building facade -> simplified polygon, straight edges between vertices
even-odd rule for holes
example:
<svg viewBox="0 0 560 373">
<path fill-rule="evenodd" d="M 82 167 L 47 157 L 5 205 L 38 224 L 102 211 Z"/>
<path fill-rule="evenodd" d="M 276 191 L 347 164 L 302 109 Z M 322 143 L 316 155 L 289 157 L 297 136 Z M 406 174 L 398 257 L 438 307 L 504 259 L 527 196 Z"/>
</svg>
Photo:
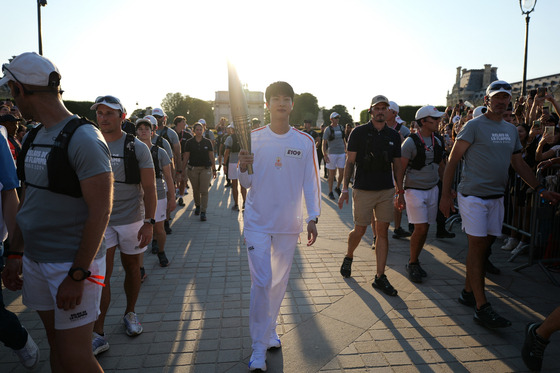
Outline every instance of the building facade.
<svg viewBox="0 0 560 373">
<path fill-rule="evenodd" d="M 262 92 L 244 90 L 248 106 L 249 118 L 258 118 L 264 125 L 264 93 Z M 221 117 L 227 118 L 229 123 L 233 121 L 230 107 L 229 98 L 229 91 L 215 91 L 214 112 L 214 123 L 218 123 Z"/>
<path fill-rule="evenodd" d="M 461 98 L 464 102 L 468 101 L 475 106 L 483 105 L 483 102 L 487 86 L 493 81 L 498 80 L 497 71 L 497 67 L 494 67 L 490 64 L 485 64 L 483 69 L 473 69 L 471 70 L 463 69 L 459 66 L 457 69 L 456 80 L 451 92 L 447 91 L 447 106 L 454 106 Z M 527 94 L 532 90 L 542 87 L 546 87 L 556 97 L 560 97 L 560 73 L 547 76 L 526 80 L 526 86 Z M 522 81 L 512 83 L 512 92 L 514 100 L 521 95 L 522 89 Z"/>
</svg>

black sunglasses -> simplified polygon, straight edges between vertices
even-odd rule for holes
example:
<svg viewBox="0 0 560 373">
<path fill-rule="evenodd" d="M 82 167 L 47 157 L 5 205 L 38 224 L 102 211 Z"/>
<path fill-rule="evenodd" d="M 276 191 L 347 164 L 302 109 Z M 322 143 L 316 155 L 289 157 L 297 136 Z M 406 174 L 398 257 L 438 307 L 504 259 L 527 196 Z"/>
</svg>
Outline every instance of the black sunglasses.
<svg viewBox="0 0 560 373">
<path fill-rule="evenodd" d="M 499 90 L 502 89 L 511 91 L 512 89 L 511 85 L 507 83 L 499 83 L 491 85 L 490 86 L 490 90 L 493 91 Z"/>
</svg>

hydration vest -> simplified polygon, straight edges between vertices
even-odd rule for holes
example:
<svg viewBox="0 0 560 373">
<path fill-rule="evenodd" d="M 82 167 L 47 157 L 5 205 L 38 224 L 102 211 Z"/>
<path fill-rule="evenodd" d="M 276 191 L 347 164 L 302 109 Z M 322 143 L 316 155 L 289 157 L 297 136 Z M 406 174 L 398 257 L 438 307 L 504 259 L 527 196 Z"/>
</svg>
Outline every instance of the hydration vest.
<svg viewBox="0 0 560 373">
<path fill-rule="evenodd" d="M 150 149 L 154 165 L 155 177 L 158 179 L 162 179 L 162 171 L 160 167 L 159 160 L 159 150 L 160 146 L 154 145 Z"/>
<path fill-rule="evenodd" d="M 409 165 L 412 169 L 419 170 L 428 165 L 429 164 L 425 164 L 426 158 L 426 153 L 425 149 L 424 144 L 417 133 L 414 133 L 409 136 L 413 139 L 416 146 L 417 152 L 415 159 L 410 160 Z M 434 159 L 432 163 L 438 164 L 442 161 L 443 157 L 443 147 L 439 144 L 442 140 L 439 135 L 434 134 L 434 144 L 432 144 L 434 152 Z M 436 139 L 440 139 L 439 143 Z"/>
<path fill-rule="evenodd" d="M 123 157 L 124 161 L 125 175 L 125 181 L 120 181 L 114 180 L 118 183 L 133 184 L 139 184 L 141 180 L 139 164 L 136 156 L 135 149 L 135 136 L 130 134 L 126 134 L 124 145 Z"/>
</svg>

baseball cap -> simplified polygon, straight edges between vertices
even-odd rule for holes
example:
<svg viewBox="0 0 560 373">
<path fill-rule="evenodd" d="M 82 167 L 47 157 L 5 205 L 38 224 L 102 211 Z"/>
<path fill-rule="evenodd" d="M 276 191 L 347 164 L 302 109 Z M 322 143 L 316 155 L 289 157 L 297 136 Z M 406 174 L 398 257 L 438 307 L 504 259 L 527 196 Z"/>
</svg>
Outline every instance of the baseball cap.
<svg viewBox="0 0 560 373">
<path fill-rule="evenodd" d="M 10 63 L 6 63 L 2 65 L 2 69 L 4 76 L 0 81 L 0 87 L 11 80 L 23 84 L 45 87 L 59 87 L 61 76 L 57 67 L 48 59 L 33 52 L 25 52 L 14 58 Z"/>
<path fill-rule="evenodd" d="M 161 117 L 165 116 L 165 115 L 164 111 L 160 108 L 155 108 L 153 109 L 152 110 L 152 114 L 150 115 L 155 116 L 163 116 Z"/>
<path fill-rule="evenodd" d="M 235 128 L 234 123 L 232 123 L 228 125 L 227 128 Z"/>
<path fill-rule="evenodd" d="M 393 101 L 389 101 L 389 109 L 390 109 L 396 112 L 397 113 L 399 113 L 399 108 L 398 104 Z"/>
<path fill-rule="evenodd" d="M 382 95 L 378 95 L 374 97 L 373 98 L 370 107 L 372 107 L 380 103 L 385 103 L 388 105 L 390 104 L 388 98 Z"/>
<path fill-rule="evenodd" d="M 439 118 L 446 114 L 443 112 L 438 111 L 434 106 L 430 105 L 427 105 L 422 107 L 417 111 L 415 116 L 415 120 L 419 120 L 428 117 L 434 117 Z"/>
<path fill-rule="evenodd" d="M 198 120 L 198 124 L 199 123 L 203 125 L 206 125 L 206 121 L 205 120 L 201 118 L 201 119 Z"/>
<path fill-rule="evenodd" d="M 16 117 L 10 114 L 6 114 L 1 116 L 0 117 L 0 123 L 13 122 L 23 121 L 22 120 L 22 119 Z"/>
<path fill-rule="evenodd" d="M 154 126 L 150 119 L 146 117 L 142 118 L 136 120 L 135 125 L 137 129 L 139 125 L 143 123 L 146 123 L 150 128 L 154 129 Z"/>
<path fill-rule="evenodd" d="M 461 116 L 459 115 L 457 115 L 452 118 L 452 123 L 454 124 L 458 123 L 461 119 Z"/>
<path fill-rule="evenodd" d="M 510 84 L 502 80 L 497 80 L 489 84 L 486 90 L 486 95 L 490 97 L 500 92 L 505 92 L 511 96 L 512 94 L 511 95 L 512 88 Z"/>
<path fill-rule="evenodd" d="M 259 119 L 255 117 L 255 118 L 252 119 L 252 123 L 254 124 L 255 123 L 260 123 L 260 120 Z"/>
<path fill-rule="evenodd" d="M 399 124 L 405 123 L 405 121 L 400 118 L 401 117 L 397 115 L 395 119 L 395 121 Z"/>
<path fill-rule="evenodd" d="M 96 110 L 96 108 L 100 105 L 104 105 L 109 107 L 112 109 L 116 110 L 120 110 L 121 112 L 125 112 L 124 108 L 121 103 L 119 99 L 113 96 L 108 95 L 106 96 L 98 96 L 95 101 L 95 103 L 89 108 L 92 110 Z"/>
<path fill-rule="evenodd" d="M 148 119 L 150 122 L 152 126 L 153 129 L 157 128 L 157 119 L 152 115 L 147 115 L 142 119 Z"/>
<path fill-rule="evenodd" d="M 479 106 L 475 108 L 473 112 L 473 118 L 479 117 L 480 116 L 486 113 L 487 109 L 487 107 L 485 106 Z"/>
<path fill-rule="evenodd" d="M 337 112 L 333 112 L 332 114 L 331 112 L 330 119 L 332 119 L 337 117 L 341 117 L 340 116 Z"/>
</svg>

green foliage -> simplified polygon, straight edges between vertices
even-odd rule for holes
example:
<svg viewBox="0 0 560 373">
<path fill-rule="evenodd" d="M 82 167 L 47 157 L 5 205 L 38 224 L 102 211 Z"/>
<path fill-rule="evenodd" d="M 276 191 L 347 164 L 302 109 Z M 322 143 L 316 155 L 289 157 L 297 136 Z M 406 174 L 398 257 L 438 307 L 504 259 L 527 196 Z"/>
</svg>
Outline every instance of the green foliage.
<svg viewBox="0 0 560 373">
<path fill-rule="evenodd" d="M 210 129 L 214 124 L 214 117 L 211 103 L 179 93 L 168 93 L 162 101 L 162 108 L 165 112 L 168 118 L 168 123 L 172 123 L 176 116 L 183 116 L 187 118 L 187 123 L 193 124 L 202 118 L 205 119 Z"/>
<path fill-rule="evenodd" d="M 369 109 L 365 109 L 360 112 L 360 123 L 363 124 L 367 123 L 370 119 L 370 116 Z"/>
<path fill-rule="evenodd" d="M 331 109 L 327 110 L 323 110 L 323 116 L 324 122 L 325 124 L 329 124 L 331 123 L 330 118 L 331 113 L 333 112 L 337 112 L 340 116 L 339 125 L 342 125 L 343 127 L 348 123 L 353 123 L 352 117 L 351 116 L 348 112 L 346 107 L 343 105 L 334 105 Z"/>
<path fill-rule="evenodd" d="M 309 93 L 304 93 L 300 94 L 296 94 L 294 98 L 294 108 L 290 116 L 290 121 L 294 126 L 303 125 L 303 121 L 307 119 L 312 120 L 312 127 L 315 125 L 319 110 L 318 102 L 317 98 L 313 95 Z"/>
<path fill-rule="evenodd" d="M 96 121 L 96 116 L 94 111 L 89 108 L 95 103 L 92 101 L 79 101 L 63 100 L 64 104 L 68 110 L 74 114 L 85 117 L 91 120 Z"/>
</svg>

